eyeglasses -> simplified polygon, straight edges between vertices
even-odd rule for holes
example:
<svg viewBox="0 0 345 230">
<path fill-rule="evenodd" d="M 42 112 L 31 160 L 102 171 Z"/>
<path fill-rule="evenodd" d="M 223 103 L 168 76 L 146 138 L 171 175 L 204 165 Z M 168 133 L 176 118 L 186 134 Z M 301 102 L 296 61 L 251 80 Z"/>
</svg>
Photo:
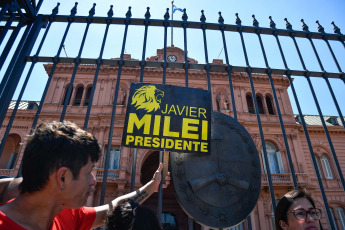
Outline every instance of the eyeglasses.
<svg viewBox="0 0 345 230">
<path fill-rule="evenodd" d="M 296 219 L 299 220 L 304 220 L 304 222 L 307 218 L 308 213 L 313 219 L 317 219 L 317 220 L 321 219 L 322 214 L 321 210 L 316 208 L 313 208 L 308 211 L 307 211 L 303 209 L 298 209 L 294 210 L 287 214 L 287 216 L 293 213 Z"/>
</svg>

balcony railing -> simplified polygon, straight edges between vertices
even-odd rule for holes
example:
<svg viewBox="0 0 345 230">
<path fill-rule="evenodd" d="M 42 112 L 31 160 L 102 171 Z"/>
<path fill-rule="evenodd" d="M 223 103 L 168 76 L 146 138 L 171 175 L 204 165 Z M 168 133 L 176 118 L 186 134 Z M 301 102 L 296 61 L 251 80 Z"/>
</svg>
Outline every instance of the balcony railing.
<svg viewBox="0 0 345 230">
<path fill-rule="evenodd" d="M 125 178 L 125 172 L 127 172 L 123 169 L 110 169 L 108 170 L 107 181 L 110 182 L 118 180 L 124 180 Z M 103 180 L 104 170 L 103 168 L 97 168 L 93 171 L 96 178 L 97 182 L 101 182 Z"/>
<path fill-rule="evenodd" d="M 11 169 L 0 169 L 0 176 L 7 176 L 12 177 L 16 176 L 17 172 L 17 170 Z"/>
<path fill-rule="evenodd" d="M 281 184 L 282 185 L 289 184 L 293 184 L 292 177 L 293 176 L 289 173 L 283 173 L 279 174 L 271 174 L 271 176 L 273 184 L 277 185 Z M 304 173 L 296 173 L 298 183 L 306 183 L 306 174 Z M 267 185 L 268 183 L 268 181 L 267 174 L 263 173 L 262 176 L 262 185 Z"/>
</svg>

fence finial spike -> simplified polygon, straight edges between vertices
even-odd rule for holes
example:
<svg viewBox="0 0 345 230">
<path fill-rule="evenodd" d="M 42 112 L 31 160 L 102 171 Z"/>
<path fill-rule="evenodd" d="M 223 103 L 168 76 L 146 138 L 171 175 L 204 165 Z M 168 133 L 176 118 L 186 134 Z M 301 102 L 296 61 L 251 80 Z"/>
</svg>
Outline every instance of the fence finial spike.
<svg viewBox="0 0 345 230">
<path fill-rule="evenodd" d="M 332 29 L 334 29 L 334 33 L 341 34 L 340 29 L 340 28 L 335 25 L 334 21 L 332 21 L 332 23 L 330 24 L 332 24 L 334 28 Z"/>
<path fill-rule="evenodd" d="M 164 15 L 164 19 L 167 20 L 170 18 L 169 12 L 169 8 L 166 8 L 166 13 Z"/>
<path fill-rule="evenodd" d="M 255 17 L 254 13 L 252 16 L 253 18 L 253 26 L 258 27 L 259 27 L 259 23 Z"/>
<path fill-rule="evenodd" d="M 291 30 L 292 30 L 292 26 L 289 22 L 287 18 L 284 18 L 284 19 L 286 22 L 286 29 Z"/>
<path fill-rule="evenodd" d="M 324 28 L 323 26 L 322 28 L 322 26 L 317 19 L 316 22 L 318 26 L 318 31 L 321 33 L 325 33 Z"/>
<path fill-rule="evenodd" d="M 131 10 L 132 7 L 130 6 L 129 5 L 128 10 L 126 14 L 126 18 L 128 19 L 131 18 L 132 15 Z"/>
<path fill-rule="evenodd" d="M 107 14 L 110 19 L 113 15 L 113 5 L 111 5 L 109 10 Z"/>
<path fill-rule="evenodd" d="M 235 13 L 236 19 L 235 23 L 240 26 L 241 26 L 241 20 L 238 15 L 238 13 Z"/>
<path fill-rule="evenodd" d="M 188 17 L 186 12 L 186 8 L 184 8 L 183 11 L 182 19 L 183 21 L 187 21 Z"/>
<path fill-rule="evenodd" d="M 77 12 L 77 8 L 78 2 L 75 2 L 75 6 L 73 7 L 71 11 L 71 15 L 69 16 L 75 16 Z"/>
<path fill-rule="evenodd" d="M 147 10 L 145 14 L 145 19 L 150 19 L 151 15 L 149 9 L 150 11 L 150 7 L 147 7 Z"/>
<path fill-rule="evenodd" d="M 95 13 L 95 9 L 96 3 L 93 3 L 93 7 L 90 9 L 89 13 L 89 17 L 93 17 L 93 16 Z"/>
<path fill-rule="evenodd" d="M 56 6 L 52 11 L 52 15 L 54 15 L 54 16 L 58 14 L 58 11 L 60 3 L 58 2 Z"/>
<path fill-rule="evenodd" d="M 200 20 L 203 24 L 204 22 L 205 24 L 206 18 L 204 14 L 204 10 L 201 10 L 202 15 L 201 15 Z"/>
<path fill-rule="evenodd" d="M 276 25 L 271 16 L 269 16 L 270 22 L 270 26 L 272 29 L 276 29 Z"/>
<path fill-rule="evenodd" d="M 305 22 L 304 23 L 304 19 L 301 19 L 303 32 L 304 31 L 309 32 L 309 28 Z"/>
<path fill-rule="evenodd" d="M 218 22 L 221 24 L 224 24 L 224 17 L 223 19 L 222 15 L 220 11 L 218 12 L 219 16 Z"/>
</svg>

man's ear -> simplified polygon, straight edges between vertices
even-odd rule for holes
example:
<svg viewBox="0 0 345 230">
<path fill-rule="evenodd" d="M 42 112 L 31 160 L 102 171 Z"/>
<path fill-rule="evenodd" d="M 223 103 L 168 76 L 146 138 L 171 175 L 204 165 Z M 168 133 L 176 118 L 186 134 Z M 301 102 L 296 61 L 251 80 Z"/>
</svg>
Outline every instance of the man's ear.
<svg viewBox="0 0 345 230">
<path fill-rule="evenodd" d="M 284 230 L 287 230 L 288 228 L 288 226 L 286 222 L 282 220 L 280 220 L 279 223 L 280 227 Z"/>
<path fill-rule="evenodd" d="M 61 191 L 62 190 L 65 188 L 65 179 L 68 174 L 69 170 L 67 167 L 63 167 L 59 168 L 56 172 L 56 177 L 58 185 Z"/>
</svg>

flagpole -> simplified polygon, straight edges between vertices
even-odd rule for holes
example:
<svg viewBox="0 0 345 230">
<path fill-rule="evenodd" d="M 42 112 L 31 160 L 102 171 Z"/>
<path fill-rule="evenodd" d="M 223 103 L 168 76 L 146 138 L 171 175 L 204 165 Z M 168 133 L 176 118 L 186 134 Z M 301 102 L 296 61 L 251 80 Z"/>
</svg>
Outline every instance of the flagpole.
<svg viewBox="0 0 345 230">
<path fill-rule="evenodd" d="M 173 45 L 173 24 L 172 22 L 171 25 L 171 48 Z M 172 12 L 172 21 L 173 23 L 173 6 L 174 0 L 170 3 L 172 3 L 172 8 L 171 6 Z"/>
</svg>

